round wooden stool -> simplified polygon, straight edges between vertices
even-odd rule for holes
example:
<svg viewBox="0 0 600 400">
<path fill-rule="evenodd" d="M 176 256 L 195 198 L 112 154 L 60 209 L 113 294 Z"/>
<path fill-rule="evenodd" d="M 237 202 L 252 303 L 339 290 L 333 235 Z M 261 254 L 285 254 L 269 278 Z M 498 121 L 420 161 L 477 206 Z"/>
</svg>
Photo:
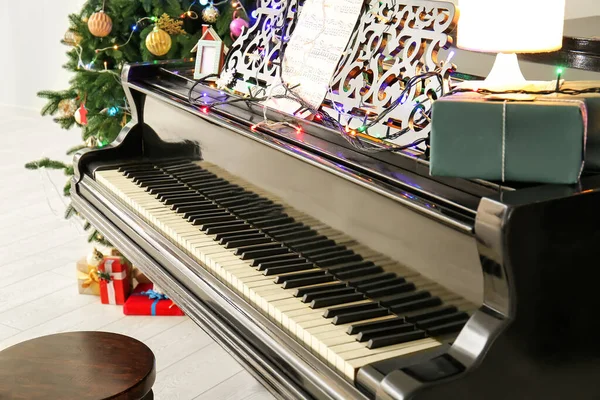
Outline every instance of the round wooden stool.
<svg viewBox="0 0 600 400">
<path fill-rule="evenodd" d="M 102 399 L 145 400 L 153 399 L 152 389 L 156 374 L 154 354 L 147 346 L 135 339 L 118 334 L 103 332 L 72 332 L 46 336 L 34 339 L 15 345 L 0 352 L 0 399 L 25 399 L 98 400 Z"/>
</svg>

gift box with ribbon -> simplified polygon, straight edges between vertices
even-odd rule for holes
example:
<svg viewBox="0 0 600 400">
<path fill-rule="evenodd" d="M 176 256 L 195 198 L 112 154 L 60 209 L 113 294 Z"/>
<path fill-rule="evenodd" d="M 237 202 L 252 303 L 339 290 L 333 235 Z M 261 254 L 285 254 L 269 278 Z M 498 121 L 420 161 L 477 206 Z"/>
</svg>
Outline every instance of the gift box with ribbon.
<svg viewBox="0 0 600 400">
<path fill-rule="evenodd" d="M 83 258 L 76 263 L 76 270 L 78 285 L 78 290 L 80 294 L 93 295 L 99 296 L 100 292 L 98 270 L 97 266 L 89 265 L 86 258 Z"/>
<path fill-rule="evenodd" d="M 104 304 L 114 304 L 123 305 L 129 295 L 131 287 L 130 283 L 130 279 L 128 275 L 128 264 L 123 261 L 121 257 L 114 257 L 105 257 L 98 267 L 101 302 Z"/>
<path fill-rule="evenodd" d="M 148 284 L 139 284 L 125 303 L 123 309 L 124 315 L 146 315 L 179 316 L 185 315 L 178 306 L 163 293 L 153 290 L 153 283 Z"/>
<path fill-rule="evenodd" d="M 489 180 L 499 182 L 524 182 L 570 184 L 577 183 L 584 169 L 596 170 L 600 169 L 600 97 L 594 95 L 578 96 L 560 95 L 534 96 L 513 99 L 485 96 L 473 93 L 464 93 L 441 98 L 433 103 L 431 142 L 430 172 L 432 176 L 442 176 Z"/>
</svg>

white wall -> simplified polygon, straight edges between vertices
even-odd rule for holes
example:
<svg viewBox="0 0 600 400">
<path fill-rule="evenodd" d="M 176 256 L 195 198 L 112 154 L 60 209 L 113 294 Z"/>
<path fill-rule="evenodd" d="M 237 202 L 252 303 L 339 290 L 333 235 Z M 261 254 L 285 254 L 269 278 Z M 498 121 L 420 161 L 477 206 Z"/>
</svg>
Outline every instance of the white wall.
<svg viewBox="0 0 600 400">
<path fill-rule="evenodd" d="M 600 0 L 566 0 L 565 18 L 570 19 L 600 15 Z M 490 1 L 502 2 L 504 0 L 479 0 L 483 2 Z M 460 4 L 460 0 L 445 0 L 450 1 L 456 4 Z"/>
<path fill-rule="evenodd" d="M 68 85 L 69 73 L 61 67 L 66 60 L 65 54 L 68 48 L 59 43 L 69 26 L 67 17 L 69 13 L 77 12 L 85 2 L 84 0 L 0 0 L 0 38 L 2 38 L 2 49 L 0 53 L 0 103 L 38 109 L 44 104 L 43 100 L 37 98 L 36 93 L 43 89 L 66 89 Z"/>
</svg>

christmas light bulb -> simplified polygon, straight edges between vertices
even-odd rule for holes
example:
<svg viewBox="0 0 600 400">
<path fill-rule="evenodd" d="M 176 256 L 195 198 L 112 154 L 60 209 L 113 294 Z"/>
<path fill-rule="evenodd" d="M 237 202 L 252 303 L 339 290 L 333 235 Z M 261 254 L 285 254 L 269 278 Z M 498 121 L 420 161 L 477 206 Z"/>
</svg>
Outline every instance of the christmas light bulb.
<svg viewBox="0 0 600 400">
<path fill-rule="evenodd" d="M 199 1 L 200 5 L 205 6 L 208 4 L 208 0 L 201 0 Z"/>
</svg>

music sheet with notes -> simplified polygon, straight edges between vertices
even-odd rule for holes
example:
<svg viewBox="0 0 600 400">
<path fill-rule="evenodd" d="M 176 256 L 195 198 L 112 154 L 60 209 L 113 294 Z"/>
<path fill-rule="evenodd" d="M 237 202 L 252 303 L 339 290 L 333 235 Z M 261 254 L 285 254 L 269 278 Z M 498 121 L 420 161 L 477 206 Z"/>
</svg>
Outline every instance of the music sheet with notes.
<svg viewBox="0 0 600 400">
<path fill-rule="evenodd" d="M 282 74 L 284 82 L 291 87 L 298 85 L 293 91 L 315 108 L 319 108 L 329 88 L 329 84 L 360 16 L 363 0 L 307 0 L 304 4 L 297 24 L 292 34 L 284 55 Z M 300 106 L 296 102 L 271 99 L 266 104 L 272 107 L 291 113 Z M 283 92 L 280 87 L 272 89 L 272 94 Z"/>
</svg>

